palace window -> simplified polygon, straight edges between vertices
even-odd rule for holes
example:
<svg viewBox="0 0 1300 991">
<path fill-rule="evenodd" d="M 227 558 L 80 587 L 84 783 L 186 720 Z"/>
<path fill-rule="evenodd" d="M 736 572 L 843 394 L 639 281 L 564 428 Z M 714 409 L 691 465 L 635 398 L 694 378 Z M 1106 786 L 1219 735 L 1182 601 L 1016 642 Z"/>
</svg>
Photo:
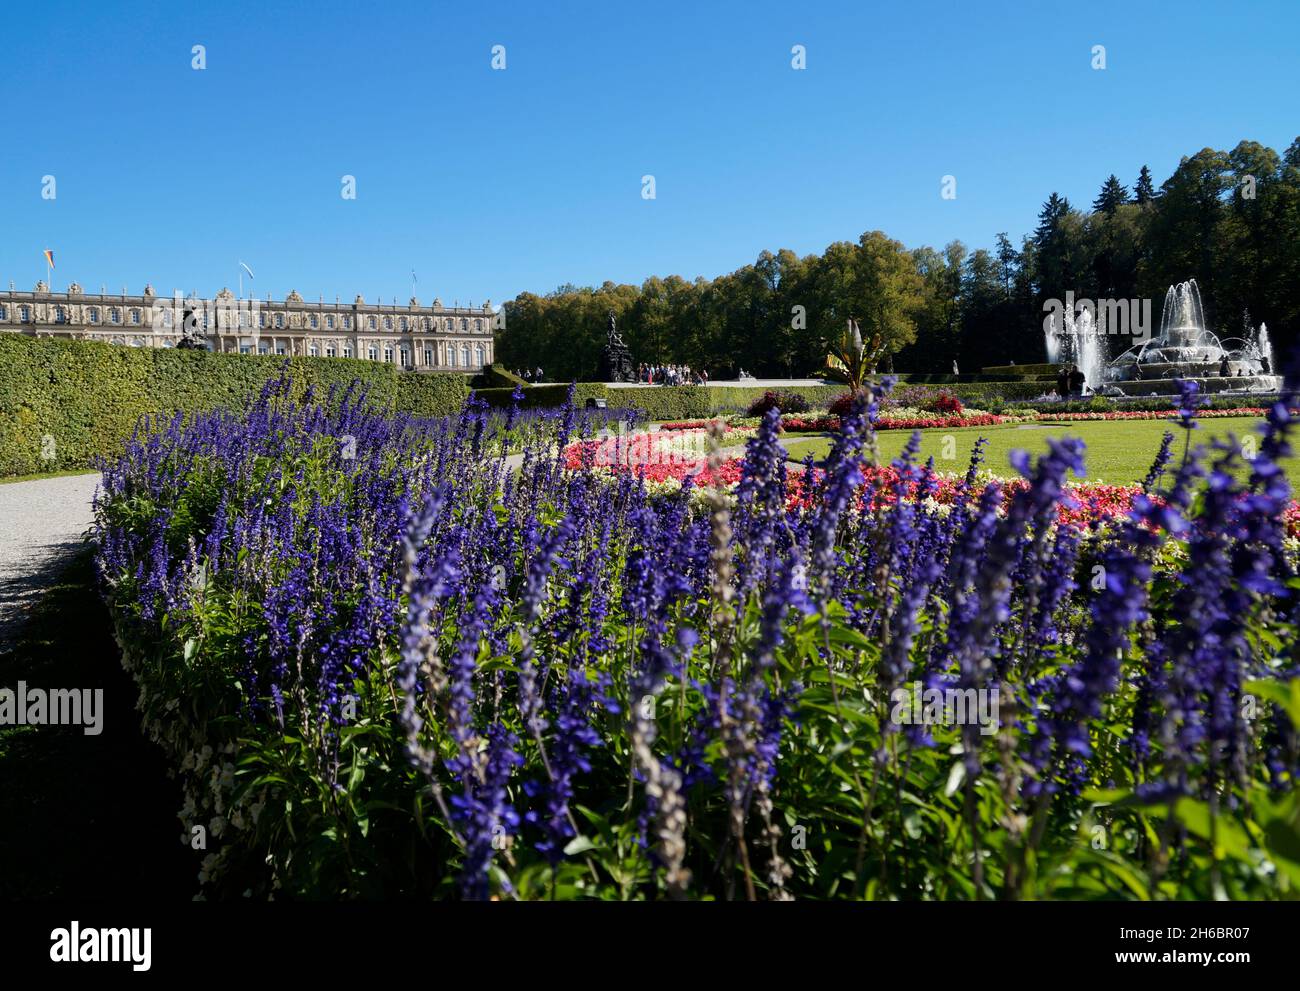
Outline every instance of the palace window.
<svg viewBox="0 0 1300 991">
<path fill-rule="evenodd" d="M 480 318 L 476 318 L 474 321 L 474 330 L 476 333 L 482 331 L 482 322 Z"/>
<path fill-rule="evenodd" d="M 258 353 L 262 355 L 269 355 L 269 347 L 264 344 L 259 344 L 258 349 Z"/>
<path fill-rule="evenodd" d="M 476 346 L 476 364 L 482 367 L 485 363 L 485 350 L 482 345 Z"/>
<path fill-rule="evenodd" d="M 334 346 L 327 346 L 325 352 L 327 357 L 331 357 L 331 358 L 336 356 L 336 350 Z"/>
<path fill-rule="evenodd" d="M 141 317 L 140 310 L 133 307 L 130 311 L 130 322 L 134 325 L 139 325 L 141 321 Z"/>
<path fill-rule="evenodd" d="M 7 320 L 7 308 L 2 304 L 0 304 L 0 320 Z"/>
<path fill-rule="evenodd" d="M 410 360 L 409 356 L 409 352 L 407 348 L 403 347 L 400 350 L 400 359 L 402 367 L 409 367 Z"/>
<path fill-rule="evenodd" d="M 245 355 L 250 354 L 252 350 L 251 345 L 241 344 L 239 347 L 239 353 Z"/>
<path fill-rule="evenodd" d="M 285 355 L 286 351 L 285 347 L 282 345 L 276 347 L 275 351 L 277 355 Z"/>
<path fill-rule="evenodd" d="M 25 323 L 30 321 L 30 311 L 28 306 L 22 305 L 20 308 L 20 321 Z"/>
<path fill-rule="evenodd" d="M 462 365 L 465 367 L 470 367 L 470 349 L 468 345 L 462 345 L 461 350 Z"/>
<path fill-rule="evenodd" d="M 284 315 L 281 313 L 277 313 L 275 316 L 275 327 L 278 329 L 282 329 L 284 326 Z"/>
<path fill-rule="evenodd" d="M 384 321 L 384 328 L 391 331 L 393 326 L 392 319 L 391 317 L 386 317 Z"/>
<path fill-rule="evenodd" d="M 404 332 L 407 331 L 408 327 L 407 318 L 402 316 L 399 320 L 399 329 Z"/>
<path fill-rule="evenodd" d="M 462 332 L 469 330 L 468 329 L 468 320 L 465 318 L 461 318 L 461 328 Z"/>
<path fill-rule="evenodd" d="M 89 318 L 89 322 L 93 324 L 98 324 L 100 319 L 100 315 L 97 307 L 90 307 L 88 312 Z"/>
<path fill-rule="evenodd" d="M 434 359 L 434 352 L 432 348 L 424 348 L 424 362 L 425 366 L 432 366 L 435 364 Z"/>
<path fill-rule="evenodd" d="M 455 347 L 449 345 L 447 348 L 447 362 L 450 367 L 456 367 L 457 363 L 456 356 L 456 351 Z"/>
<path fill-rule="evenodd" d="M 264 312 L 258 312 L 258 324 L 259 328 L 265 328 L 266 324 L 266 316 Z"/>
<path fill-rule="evenodd" d="M 318 345 L 312 343 L 309 347 L 309 355 L 313 357 L 319 357 L 319 350 Z"/>
<path fill-rule="evenodd" d="M 241 329 L 247 328 L 248 324 L 248 314 L 241 310 L 238 315 L 238 327 Z"/>
<path fill-rule="evenodd" d="M 325 321 L 327 329 L 334 329 L 334 315 L 327 315 Z"/>
<path fill-rule="evenodd" d="M 343 351 L 343 357 L 348 358 L 353 358 L 353 350 L 351 346 L 344 346 Z"/>
<path fill-rule="evenodd" d="M 311 314 L 309 318 L 309 324 L 312 329 L 318 329 L 318 318 L 316 314 Z"/>
<path fill-rule="evenodd" d="M 387 363 L 392 363 L 393 359 L 393 349 L 390 347 L 385 347 L 384 352 L 384 361 Z"/>
<path fill-rule="evenodd" d="M 372 330 L 376 329 L 377 324 L 375 316 L 372 315 L 368 317 L 368 327 Z"/>
<path fill-rule="evenodd" d="M 350 317 L 345 314 L 341 319 L 341 325 L 343 329 L 348 330 L 351 326 Z"/>
<path fill-rule="evenodd" d="M 61 305 L 55 305 L 54 311 L 55 323 L 66 323 L 66 317 L 64 307 Z"/>
<path fill-rule="evenodd" d="M 377 348 L 374 346 L 370 346 L 368 349 L 368 358 L 373 361 L 377 360 L 378 356 Z"/>
<path fill-rule="evenodd" d="M 120 310 L 116 307 L 110 309 L 110 321 L 114 324 L 119 324 L 121 320 Z"/>
</svg>

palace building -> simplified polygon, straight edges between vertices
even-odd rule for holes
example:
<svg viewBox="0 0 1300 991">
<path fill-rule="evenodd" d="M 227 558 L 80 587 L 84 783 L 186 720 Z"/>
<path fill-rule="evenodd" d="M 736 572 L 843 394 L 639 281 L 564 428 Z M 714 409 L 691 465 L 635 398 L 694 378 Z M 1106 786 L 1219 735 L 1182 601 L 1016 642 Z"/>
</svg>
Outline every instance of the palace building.
<svg viewBox="0 0 1300 991">
<path fill-rule="evenodd" d="M 138 347 L 174 347 L 181 342 L 185 311 L 192 311 L 191 324 L 213 352 L 354 358 L 392 363 L 413 371 L 478 371 L 494 361 L 493 325 L 496 318 L 488 301 L 478 307 L 444 307 L 439 299 L 425 307 L 413 296 L 407 305 L 368 303 L 359 294 L 352 304 L 309 302 L 293 291 L 282 301 L 255 298 L 239 299 L 226 287 L 209 300 L 188 296 L 159 297 L 149 285 L 141 295 L 86 293 L 74 282 L 65 293 L 54 293 L 42 280 L 32 292 L 0 291 L 0 331 L 105 342 Z"/>
</svg>

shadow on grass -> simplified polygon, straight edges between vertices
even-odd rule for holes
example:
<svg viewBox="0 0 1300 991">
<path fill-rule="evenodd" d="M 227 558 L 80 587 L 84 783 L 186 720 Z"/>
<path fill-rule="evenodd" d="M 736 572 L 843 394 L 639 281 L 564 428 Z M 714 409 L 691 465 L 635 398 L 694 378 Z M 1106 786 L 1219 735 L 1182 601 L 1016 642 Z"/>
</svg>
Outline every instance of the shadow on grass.
<svg viewBox="0 0 1300 991">
<path fill-rule="evenodd" d="M 21 680 L 30 688 L 103 689 L 103 732 L 89 737 L 78 727 L 0 726 L 0 899 L 35 899 L 39 898 L 189 900 L 197 889 L 197 856 L 180 843 L 181 826 L 176 814 L 182 802 L 177 784 L 167 778 L 162 751 L 142 736 L 135 707 L 137 688 L 122 667 L 107 612 L 97 593 L 89 549 L 82 545 L 61 559 L 62 568 L 52 571 L 45 593 L 27 614 L 25 623 L 0 645 L 0 687 L 15 689 Z"/>
</svg>

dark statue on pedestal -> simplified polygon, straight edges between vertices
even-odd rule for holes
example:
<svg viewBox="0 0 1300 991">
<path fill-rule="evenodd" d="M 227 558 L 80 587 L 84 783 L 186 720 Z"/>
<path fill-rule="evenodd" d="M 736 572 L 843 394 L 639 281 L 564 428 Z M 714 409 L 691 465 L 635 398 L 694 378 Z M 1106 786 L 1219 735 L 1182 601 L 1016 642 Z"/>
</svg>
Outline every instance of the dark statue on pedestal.
<svg viewBox="0 0 1300 991">
<path fill-rule="evenodd" d="M 632 382 L 636 380 L 629 349 L 616 329 L 616 314 L 611 310 L 608 315 L 607 334 L 607 342 L 601 359 L 600 374 L 602 380 L 606 382 Z"/>
<path fill-rule="evenodd" d="M 201 332 L 199 325 L 199 318 L 193 309 L 185 309 L 182 316 L 181 325 L 181 339 L 176 345 L 177 349 L 198 350 L 209 350 L 209 346 Z"/>
</svg>

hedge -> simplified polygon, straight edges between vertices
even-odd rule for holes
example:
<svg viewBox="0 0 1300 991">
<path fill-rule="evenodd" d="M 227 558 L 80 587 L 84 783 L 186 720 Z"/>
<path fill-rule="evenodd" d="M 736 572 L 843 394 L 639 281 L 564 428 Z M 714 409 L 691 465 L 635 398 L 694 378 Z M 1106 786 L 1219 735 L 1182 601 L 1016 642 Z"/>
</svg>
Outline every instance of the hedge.
<svg viewBox="0 0 1300 991">
<path fill-rule="evenodd" d="M 610 408 L 641 409 L 649 419 L 661 421 L 705 417 L 722 412 L 742 411 L 769 390 L 800 394 L 814 406 L 826 406 L 845 390 L 839 385 L 783 387 L 774 390 L 767 387 L 735 386 L 653 386 L 630 388 L 613 388 L 601 383 L 578 383 L 575 388 L 575 403 L 583 407 L 590 398 L 604 399 Z M 562 405 L 570 386 L 545 384 L 524 387 L 524 405 L 530 407 Z M 493 406 L 506 407 L 512 402 L 512 389 L 474 389 L 474 395 Z"/>
<path fill-rule="evenodd" d="M 1037 379 L 1046 377 L 1054 380 L 1059 372 L 1061 366 L 1049 363 L 1034 363 L 1021 365 L 986 366 L 980 369 L 983 376 L 1006 378 L 1032 378 Z"/>
<path fill-rule="evenodd" d="M 469 392 L 465 377 L 454 373 L 413 373 L 400 371 L 396 366 L 353 359 L 221 354 L 170 349 L 132 348 L 94 342 L 0 334 L 0 476 L 88 468 L 96 457 L 114 451 L 131 433 L 142 415 L 244 407 L 287 366 L 299 396 L 311 386 L 319 396 L 358 380 L 374 404 L 423 416 L 441 416 L 458 409 Z"/>
<path fill-rule="evenodd" d="M 492 364 L 483 370 L 480 376 L 485 382 L 485 388 L 513 388 L 517 386 L 523 386 L 527 384 L 525 380 L 509 371 L 503 366 L 499 364 Z"/>
</svg>

